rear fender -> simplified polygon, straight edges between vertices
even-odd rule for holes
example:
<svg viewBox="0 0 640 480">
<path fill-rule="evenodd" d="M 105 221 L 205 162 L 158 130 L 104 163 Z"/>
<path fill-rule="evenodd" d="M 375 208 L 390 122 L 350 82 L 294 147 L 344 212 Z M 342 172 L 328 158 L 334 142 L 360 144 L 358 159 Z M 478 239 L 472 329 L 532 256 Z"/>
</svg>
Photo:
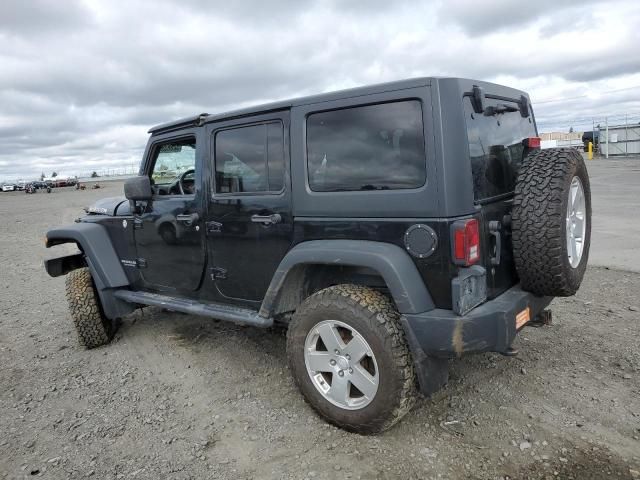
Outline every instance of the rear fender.
<svg viewBox="0 0 640 480">
<path fill-rule="evenodd" d="M 396 245 L 381 242 L 350 240 L 318 240 L 301 243 L 290 250 L 281 262 L 272 280 L 261 307 L 260 315 L 268 318 L 272 316 L 277 308 L 281 293 L 286 294 L 282 288 L 289 275 L 300 276 L 293 280 L 299 283 L 303 281 L 304 271 L 300 267 L 306 265 L 336 265 L 366 267 L 376 272 L 382 277 L 401 316 L 401 324 L 405 332 L 416 370 L 421 392 L 427 395 L 436 391 L 446 383 L 448 378 L 447 360 L 428 356 L 420 346 L 412 330 L 407 328 L 405 316 L 430 311 L 435 308 L 433 301 L 412 259 L 403 249 Z"/>
<path fill-rule="evenodd" d="M 274 313 L 280 291 L 288 275 L 295 272 L 294 267 L 302 265 L 337 265 L 366 267 L 378 273 L 384 280 L 400 313 L 415 313 L 428 311 L 434 309 L 434 303 L 414 263 L 406 252 L 396 245 L 381 242 L 352 240 L 317 240 L 301 243 L 291 249 L 283 259 L 273 277 L 262 304 L 260 312 L 262 316 L 269 317 Z"/>
</svg>

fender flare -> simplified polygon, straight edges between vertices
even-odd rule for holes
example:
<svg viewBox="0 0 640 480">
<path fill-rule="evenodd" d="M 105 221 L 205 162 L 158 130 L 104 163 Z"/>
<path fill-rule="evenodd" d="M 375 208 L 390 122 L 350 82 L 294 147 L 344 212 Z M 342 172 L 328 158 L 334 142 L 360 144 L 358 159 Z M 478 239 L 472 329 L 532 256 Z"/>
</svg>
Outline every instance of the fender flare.
<svg viewBox="0 0 640 480">
<path fill-rule="evenodd" d="M 115 289 L 129 286 L 130 283 L 122 267 L 119 259 L 113 247 L 106 228 L 101 225 L 93 223 L 77 223 L 69 226 L 52 229 L 47 232 L 45 246 L 49 248 L 56 245 L 68 243 L 76 243 L 81 250 L 89 268 L 101 301 L 103 311 L 108 318 L 115 319 L 133 311 L 133 306 L 114 297 L 113 293 Z M 59 273 L 50 263 L 54 263 L 60 259 L 45 261 L 45 267 L 50 275 L 54 273 Z M 77 262 L 73 262 L 77 267 Z"/>
<path fill-rule="evenodd" d="M 288 274 L 295 266 L 303 264 L 315 264 L 369 267 L 379 273 L 384 280 L 400 313 L 421 313 L 435 308 L 433 301 L 412 259 L 401 247 L 389 243 L 361 240 L 314 240 L 301 243 L 292 248 L 281 261 L 271 281 L 260 310 L 260 316 L 270 317 L 273 311 L 281 288 Z"/>
<path fill-rule="evenodd" d="M 86 257 L 96 283 L 100 283 L 106 288 L 114 288 L 128 286 L 129 282 L 111 242 L 106 228 L 101 225 L 93 223 L 79 223 L 72 225 L 53 229 L 48 231 L 46 235 L 46 247 L 73 242 L 77 243 Z"/>
</svg>

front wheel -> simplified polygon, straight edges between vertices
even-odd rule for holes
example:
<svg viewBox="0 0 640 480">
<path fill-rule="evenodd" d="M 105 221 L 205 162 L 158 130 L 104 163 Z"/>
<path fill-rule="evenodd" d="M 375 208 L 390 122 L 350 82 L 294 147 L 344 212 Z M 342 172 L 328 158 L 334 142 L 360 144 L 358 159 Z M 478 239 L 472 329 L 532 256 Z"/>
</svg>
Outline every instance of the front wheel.
<svg viewBox="0 0 640 480">
<path fill-rule="evenodd" d="M 399 320 L 399 315 L 387 296 L 370 288 L 354 285 L 339 285 L 324 289 L 308 298 L 297 310 L 289 326 L 287 337 L 287 356 L 294 379 L 306 399 L 317 412 L 329 422 L 347 430 L 365 434 L 377 433 L 389 428 L 401 419 L 413 406 L 415 399 L 415 376 L 411 356 Z"/>
<path fill-rule="evenodd" d="M 115 332 L 115 328 L 112 322 L 103 314 L 98 295 L 95 288 L 91 274 L 88 268 L 84 267 L 71 271 L 66 277 L 66 295 L 71 316 L 78 335 L 79 343 L 90 349 L 109 343 Z"/>
</svg>

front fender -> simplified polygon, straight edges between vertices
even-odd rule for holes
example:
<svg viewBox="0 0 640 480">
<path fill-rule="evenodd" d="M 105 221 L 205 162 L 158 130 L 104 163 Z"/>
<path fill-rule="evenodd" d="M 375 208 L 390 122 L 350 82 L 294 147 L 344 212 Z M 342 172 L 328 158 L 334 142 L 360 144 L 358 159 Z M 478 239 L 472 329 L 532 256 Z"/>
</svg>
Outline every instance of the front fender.
<svg viewBox="0 0 640 480">
<path fill-rule="evenodd" d="M 46 235 L 46 247 L 73 242 L 77 243 L 84 254 L 97 284 L 101 283 L 106 288 L 115 288 L 130 285 L 117 255 L 109 238 L 106 228 L 101 225 L 93 223 L 77 223 L 69 226 L 57 228 L 48 231 Z"/>
<path fill-rule="evenodd" d="M 262 304 L 260 315 L 267 317 L 271 315 L 280 290 L 288 274 L 295 266 L 303 264 L 319 264 L 369 267 L 379 273 L 384 280 L 400 313 L 421 313 L 435 308 L 431 297 L 413 261 L 403 249 L 396 245 L 382 242 L 351 240 L 315 240 L 298 244 L 288 252 L 281 262 L 273 277 Z"/>
<path fill-rule="evenodd" d="M 45 267 L 51 276 L 58 276 L 83 265 L 82 257 L 86 260 L 99 296 L 104 314 L 112 320 L 132 312 L 134 307 L 130 304 L 114 297 L 114 291 L 119 288 L 128 286 L 129 282 L 124 272 L 118 257 L 112 245 L 105 227 L 94 223 L 77 223 L 70 226 L 53 229 L 47 232 L 45 244 L 47 248 L 56 245 L 67 243 L 76 243 L 83 252 L 82 256 L 78 254 L 51 260 L 45 261 Z"/>
</svg>

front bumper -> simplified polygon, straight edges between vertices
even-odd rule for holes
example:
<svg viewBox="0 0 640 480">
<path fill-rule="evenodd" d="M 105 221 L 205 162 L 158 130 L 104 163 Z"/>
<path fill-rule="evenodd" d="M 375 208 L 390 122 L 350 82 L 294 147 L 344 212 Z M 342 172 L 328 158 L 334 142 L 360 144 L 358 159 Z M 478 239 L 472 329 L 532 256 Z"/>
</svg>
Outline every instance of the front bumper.
<svg viewBox="0 0 640 480">
<path fill-rule="evenodd" d="M 553 297 L 539 297 L 523 290 L 516 285 L 499 296 L 480 305 L 461 317 L 450 310 L 437 309 L 418 314 L 403 314 L 402 320 L 406 335 L 414 353 L 419 349 L 418 357 L 454 358 L 467 354 L 491 351 L 498 352 L 506 352 L 510 347 L 517 333 L 516 322 L 516 315 L 528 307 L 531 321 L 552 301 Z"/>
</svg>

